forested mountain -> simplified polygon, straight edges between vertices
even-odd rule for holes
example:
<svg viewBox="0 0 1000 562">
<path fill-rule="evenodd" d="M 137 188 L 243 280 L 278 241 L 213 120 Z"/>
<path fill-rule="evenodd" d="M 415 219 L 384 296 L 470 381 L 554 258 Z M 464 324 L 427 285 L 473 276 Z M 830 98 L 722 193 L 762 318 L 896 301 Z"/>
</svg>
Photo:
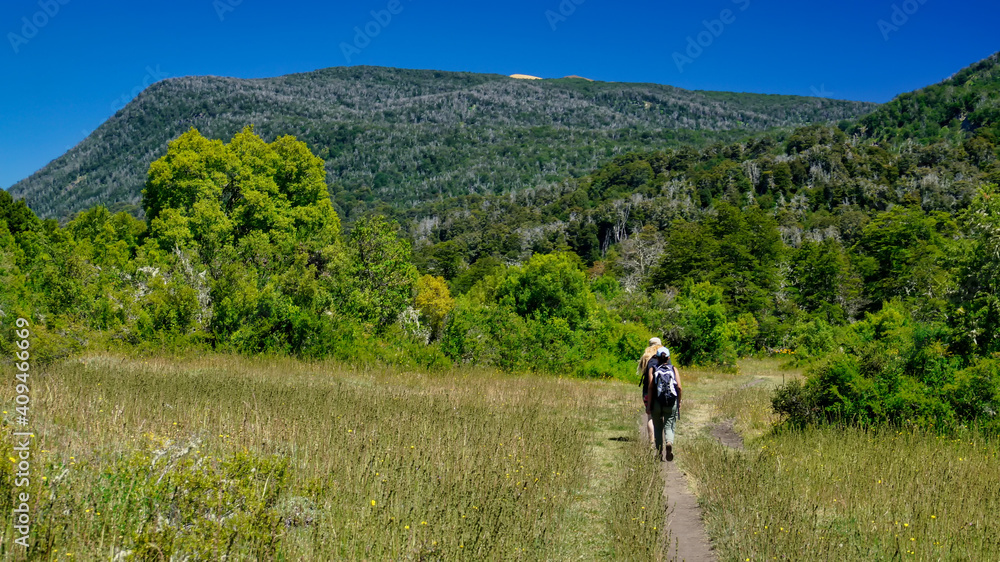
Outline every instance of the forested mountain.
<svg viewBox="0 0 1000 562">
<path fill-rule="evenodd" d="M 685 148 L 622 154 L 586 176 L 505 196 L 468 196 L 426 203 L 395 215 L 410 226 L 419 253 L 429 260 L 427 267 L 439 274 L 461 267 L 444 263 L 454 259 L 471 263 L 481 256 L 501 256 L 512 261 L 522 261 L 533 253 L 548 252 L 561 247 L 571 249 L 590 263 L 599 260 L 611 248 L 647 227 L 666 233 L 676 221 L 697 221 L 713 213 L 713 207 L 724 202 L 739 208 L 758 206 L 775 219 L 784 241 L 791 246 L 831 238 L 848 246 L 856 242 L 863 226 L 877 213 L 901 205 L 914 205 L 926 211 L 958 212 L 967 206 L 983 182 L 1000 183 L 997 147 L 979 135 L 958 143 L 906 143 L 889 151 L 874 140 L 851 136 L 836 127 L 814 125 L 798 129 L 780 140 L 770 137 L 731 143 L 716 143 L 701 149 Z"/>
<path fill-rule="evenodd" d="M 860 120 L 854 130 L 871 138 L 886 141 L 903 141 L 909 139 L 921 141 L 935 141 L 943 139 L 962 140 L 975 135 L 990 141 L 995 144 L 1000 144 L 1000 52 L 962 70 L 940 83 L 901 95 Z"/>
<path fill-rule="evenodd" d="M 412 235 L 426 268 L 444 275 L 462 268 L 455 260 L 470 264 L 482 256 L 499 256 L 521 262 L 533 253 L 568 247 L 591 264 L 616 245 L 648 226 L 659 232 L 670 232 L 674 221 L 697 221 L 713 212 L 716 203 L 725 202 L 741 209 L 755 204 L 775 218 L 784 243 L 793 247 L 830 238 L 848 247 L 856 242 L 863 228 L 876 213 L 901 205 L 915 205 L 924 211 L 957 213 L 967 206 L 983 183 L 1000 184 L 996 106 L 1000 90 L 997 54 L 962 70 L 946 82 L 902 95 L 854 123 L 804 126 L 787 133 L 731 142 L 717 142 L 701 148 L 684 147 L 659 151 L 640 151 L 617 156 L 587 175 L 503 196 L 469 196 L 423 203 L 396 216 L 411 227 Z M 930 124 L 944 122 L 944 129 Z"/>
<path fill-rule="evenodd" d="M 817 122 L 832 122 L 857 117 L 874 109 L 876 104 L 790 96 L 688 91 L 663 85 L 591 82 L 583 79 L 519 80 L 497 75 L 367 67 L 338 67 L 307 73 L 253 80 L 213 77 L 169 78 L 147 89 L 73 149 L 9 190 L 15 198 L 24 198 L 39 217 L 67 218 L 77 211 L 99 204 L 140 214 L 139 201 L 150 163 L 165 153 L 168 142 L 193 127 L 209 138 L 229 139 L 249 123 L 267 141 L 288 133 L 295 136 L 325 161 L 331 193 L 341 216 L 349 221 L 381 202 L 401 210 L 417 203 L 455 195 L 507 193 L 584 174 L 618 154 L 636 150 L 741 138 L 750 133 Z"/>
</svg>

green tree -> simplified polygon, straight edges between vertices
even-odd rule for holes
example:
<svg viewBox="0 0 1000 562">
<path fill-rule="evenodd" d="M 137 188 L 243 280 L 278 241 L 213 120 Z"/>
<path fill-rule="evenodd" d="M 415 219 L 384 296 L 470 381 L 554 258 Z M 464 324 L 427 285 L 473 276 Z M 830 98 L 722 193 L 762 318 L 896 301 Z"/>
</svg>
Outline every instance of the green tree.
<svg viewBox="0 0 1000 562">
<path fill-rule="evenodd" d="M 843 323 L 859 311 L 861 284 L 860 279 L 853 272 L 849 257 L 840 244 L 833 238 L 827 238 L 821 242 L 805 241 L 798 250 L 794 252 L 791 262 L 792 269 L 791 273 L 795 301 L 804 310 L 810 313 L 820 313 L 831 323 Z"/>
<path fill-rule="evenodd" d="M 959 274 L 960 282 L 958 295 L 959 306 L 954 315 L 958 347 L 967 355 L 983 355 L 1000 351 L 1000 192 L 996 185 L 988 184 L 982 188 L 962 218 L 969 237 L 972 243 L 964 256 Z"/>
<path fill-rule="evenodd" d="M 387 221 L 382 215 L 360 219 L 354 226 L 350 235 L 349 250 L 351 257 L 349 307 L 361 318 L 379 330 L 383 329 L 394 321 L 411 300 L 418 274 L 410 259 L 411 248 L 407 240 L 400 238 L 397 223 Z"/>
<path fill-rule="evenodd" d="M 287 135 L 267 144 L 248 126 L 226 143 L 207 139 L 193 128 L 170 143 L 166 154 L 150 166 L 143 202 L 149 227 L 149 239 L 136 256 L 145 268 L 162 268 L 167 279 L 150 285 L 152 298 L 159 292 L 166 292 L 146 309 L 148 320 L 143 323 L 152 330 L 175 329 L 208 321 L 217 343 L 248 351 L 301 351 L 319 327 L 318 316 L 333 305 L 333 292 L 346 282 L 339 219 L 330 202 L 323 161 L 311 154 L 305 144 Z M 195 311 L 181 315 L 159 312 L 162 307 Z M 89 228 L 90 218 L 79 226 Z"/>
<path fill-rule="evenodd" d="M 727 310 L 723 302 L 723 289 L 708 282 L 700 283 L 687 282 L 676 300 L 677 306 L 675 321 L 677 327 L 668 339 L 675 345 L 673 354 L 680 363 L 689 365 L 694 364 L 701 365 L 716 364 L 728 366 L 735 365 L 737 343 L 741 335 L 741 328 L 745 328 L 747 332 L 755 332 L 756 325 L 741 326 L 728 320 Z"/>
<path fill-rule="evenodd" d="M 680 285 L 688 279 L 697 282 L 710 282 L 723 288 L 725 301 L 737 312 L 757 313 L 765 308 L 773 298 L 778 286 L 778 265 L 783 247 L 775 219 L 756 205 L 744 211 L 725 202 L 716 205 L 714 214 L 699 223 L 676 223 L 668 230 L 663 256 L 651 276 L 651 287 L 658 288 Z"/>
<path fill-rule="evenodd" d="M 0 221 L 4 221 L 7 225 L 7 229 L 11 234 L 15 235 L 28 230 L 36 229 L 40 227 L 40 221 L 27 205 L 22 198 L 15 201 L 11 195 L 5 190 L 0 190 Z"/>
<path fill-rule="evenodd" d="M 151 235 L 164 250 L 171 251 L 175 248 L 197 250 L 203 262 L 210 264 L 225 256 L 225 250 L 237 247 L 242 238 L 261 232 L 290 259 L 293 249 L 318 254 L 326 247 L 337 243 L 340 229 L 339 219 L 333 209 L 325 181 L 325 171 L 322 160 L 312 155 L 304 144 L 287 135 L 267 144 L 248 126 L 227 144 L 206 138 L 193 128 L 169 144 L 167 154 L 151 164 L 142 200 Z M 281 271 L 288 262 L 269 262 L 273 271 Z"/>
<path fill-rule="evenodd" d="M 954 280 L 950 270 L 951 255 L 958 230 L 954 219 L 945 212 L 926 212 L 915 206 L 898 206 L 879 215 L 865 227 L 855 249 L 868 258 L 858 262 L 872 306 L 880 306 L 882 302 L 897 297 L 909 299 L 927 314 L 940 314 L 946 305 L 945 297 L 954 289 Z"/>
<path fill-rule="evenodd" d="M 496 300 L 523 317 L 544 320 L 551 318 L 560 318 L 566 321 L 570 329 L 576 329 L 587 319 L 594 304 L 594 297 L 588 285 L 586 275 L 581 269 L 582 263 L 578 257 L 570 251 L 545 255 L 536 254 L 523 266 L 510 269 L 496 288 Z"/>
<path fill-rule="evenodd" d="M 423 275 L 417 280 L 416 287 L 415 305 L 429 323 L 434 334 L 440 334 L 445 318 L 455 308 L 455 300 L 451 297 L 445 278 L 429 275 Z"/>
</svg>

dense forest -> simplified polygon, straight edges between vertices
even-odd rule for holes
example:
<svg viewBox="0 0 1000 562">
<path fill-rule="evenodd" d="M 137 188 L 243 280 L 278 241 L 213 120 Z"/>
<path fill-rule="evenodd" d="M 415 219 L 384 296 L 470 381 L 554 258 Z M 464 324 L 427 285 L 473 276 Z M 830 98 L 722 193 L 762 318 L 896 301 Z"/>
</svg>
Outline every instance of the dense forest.
<svg viewBox="0 0 1000 562">
<path fill-rule="evenodd" d="M 88 346 L 229 350 L 244 353 L 279 353 L 433 369 L 463 364 L 633 380 L 637 358 L 650 335 L 660 335 L 681 363 L 732 366 L 740 355 L 782 354 L 810 369 L 805 383 L 784 386 L 774 395 L 774 407 L 794 424 L 831 422 L 894 423 L 943 428 L 965 423 L 1000 430 L 1000 139 L 996 135 L 997 55 L 941 83 L 898 98 L 859 120 L 815 125 L 733 141 L 621 154 L 586 174 L 501 194 L 469 194 L 362 212 L 346 230 L 331 198 L 323 159 L 290 135 L 267 141 L 249 126 L 223 142 L 192 128 L 174 140 L 146 172 L 141 218 L 99 205 L 77 214 L 63 227 L 54 218 L 40 219 L 24 202 L 0 193 L 0 318 L 31 317 L 36 324 L 38 360 L 52 360 Z"/>
<path fill-rule="evenodd" d="M 364 67 L 340 67 L 273 78 L 249 80 L 215 77 L 170 78 L 148 88 L 73 149 L 9 190 L 15 198 L 24 198 L 40 217 L 66 220 L 76 212 L 101 204 L 142 218 L 141 193 L 149 165 L 165 153 L 167 142 L 193 127 L 209 138 L 227 141 L 249 124 L 268 142 L 286 134 L 294 135 L 325 161 L 327 180 L 338 213 L 348 223 L 383 204 L 402 210 L 416 203 L 460 195 L 508 193 L 586 174 L 611 157 L 630 151 L 741 138 L 752 132 L 857 117 L 872 110 L 876 104 L 791 96 L 689 91 L 662 85 L 592 82 L 580 78 L 528 81 L 498 75 Z"/>
</svg>

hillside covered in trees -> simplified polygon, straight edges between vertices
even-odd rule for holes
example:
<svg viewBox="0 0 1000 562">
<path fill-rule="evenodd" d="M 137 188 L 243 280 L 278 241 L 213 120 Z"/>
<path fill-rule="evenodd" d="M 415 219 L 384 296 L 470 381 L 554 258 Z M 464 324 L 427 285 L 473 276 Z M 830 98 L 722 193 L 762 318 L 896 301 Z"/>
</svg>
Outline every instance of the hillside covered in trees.
<svg viewBox="0 0 1000 562">
<path fill-rule="evenodd" d="M 216 77 L 171 78 L 151 86 L 73 149 L 9 190 L 15 198 L 23 198 L 40 217 L 62 219 L 98 204 L 141 216 L 141 192 L 149 165 L 165 153 L 167 142 L 195 126 L 206 138 L 227 140 L 250 124 L 267 141 L 289 133 L 307 144 L 311 151 L 324 160 L 335 208 L 349 222 L 382 203 L 402 210 L 416 203 L 461 195 L 508 193 L 587 173 L 614 155 L 641 149 L 733 139 L 770 129 L 853 118 L 874 110 L 876 104 L 790 96 L 688 91 L 663 85 L 592 82 L 582 79 L 524 81 L 497 75 L 367 67 L 340 67 L 274 78 L 247 80 Z"/>
<path fill-rule="evenodd" d="M 969 133 L 995 144 L 1000 143 L 1000 74 L 1000 54 L 995 54 L 962 70 L 943 82 L 909 93 L 903 94 L 859 121 L 854 130 L 864 135 L 883 141 L 898 141 L 910 139 L 924 142 L 935 141 L 947 138 L 958 140 L 966 138 Z"/>
<path fill-rule="evenodd" d="M 1000 431 L 1000 151 L 982 80 L 997 80 L 995 55 L 957 78 L 899 98 L 935 100 L 903 120 L 816 124 L 745 140 L 622 154 L 581 176 L 504 194 L 466 195 L 362 214 L 346 233 L 331 199 L 324 162 L 301 141 L 285 135 L 268 143 L 249 126 L 223 143 L 190 128 L 147 168 L 141 219 L 99 205 L 77 215 L 66 225 L 38 217 L 22 202 L 0 193 L 0 318 L 31 317 L 39 340 L 33 351 L 42 362 L 94 345 L 280 353 L 432 368 L 479 363 L 508 371 L 537 371 L 632 380 L 636 359 L 650 335 L 662 336 L 680 363 L 732 366 L 738 356 L 782 353 L 811 368 L 805 383 L 785 386 L 774 396 L 774 408 L 796 424 L 842 421 L 946 428 L 969 424 Z M 925 116 L 943 115 L 972 92 L 979 96 L 967 115 L 983 110 L 986 117 L 937 129 L 927 128 Z"/>
</svg>

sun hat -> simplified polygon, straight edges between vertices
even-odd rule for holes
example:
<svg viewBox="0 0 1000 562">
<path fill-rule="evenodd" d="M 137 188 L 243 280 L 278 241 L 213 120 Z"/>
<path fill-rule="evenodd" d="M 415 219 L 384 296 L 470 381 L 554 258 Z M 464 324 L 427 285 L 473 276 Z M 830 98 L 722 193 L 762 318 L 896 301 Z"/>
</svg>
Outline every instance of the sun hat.
<svg viewBox="0 0 1000 562">
<path fill-rule="evenodd" d="M 661 356 L 669 357 L 670 355 L 669 349 L 661 346 L 656 351 L 656 355 L 659 356 L 663 355 Z"/>
<path fill-rule="evenodd" d="M 649 341 L 649 345 L 662 345 L 660 338 L 656 337 L 651 337 Z"/>
</svg>

